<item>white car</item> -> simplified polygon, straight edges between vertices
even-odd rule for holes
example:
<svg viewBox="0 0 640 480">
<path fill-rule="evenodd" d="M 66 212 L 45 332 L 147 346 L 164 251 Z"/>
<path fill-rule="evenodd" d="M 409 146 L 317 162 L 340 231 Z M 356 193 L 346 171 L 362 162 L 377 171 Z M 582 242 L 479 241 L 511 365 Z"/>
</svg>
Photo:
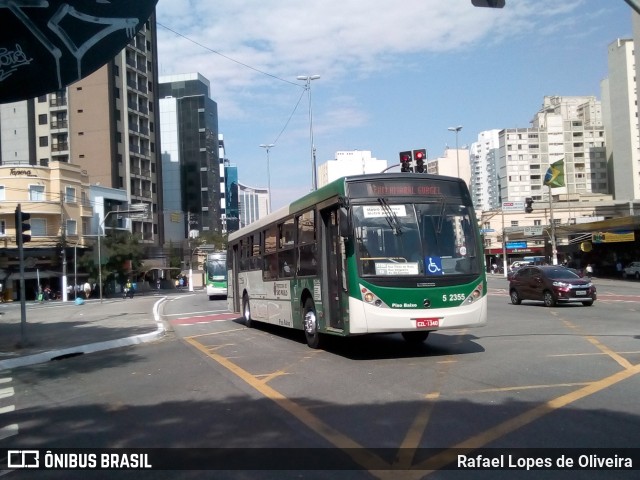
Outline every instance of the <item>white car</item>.
<svg viewBox="0 0 640 480">
<path fill-rule="evenodd" d="M 631 263 L 623 269 L 623 277 L 628 278 L 632 277 L 636 279 L 640 279 L 640 261 L 636 261 Z"/>
</svg>

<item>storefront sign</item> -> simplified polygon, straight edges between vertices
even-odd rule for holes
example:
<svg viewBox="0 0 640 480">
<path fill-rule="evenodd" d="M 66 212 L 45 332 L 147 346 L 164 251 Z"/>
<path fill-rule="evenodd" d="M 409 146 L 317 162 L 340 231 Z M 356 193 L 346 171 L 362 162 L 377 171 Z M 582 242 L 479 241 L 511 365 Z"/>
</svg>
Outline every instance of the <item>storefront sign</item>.
<svg viewBox="0 0 640 480">
<path fill-rule="evenodd" d="M 633 242 L 635 239 L 635 235 L 633 231 L 627 231 L 623 232 L 606 232 L 596 233 L 592 234 L 592 241 L 597 244 L 604 243 L 627 242 Z"/>
</svg>

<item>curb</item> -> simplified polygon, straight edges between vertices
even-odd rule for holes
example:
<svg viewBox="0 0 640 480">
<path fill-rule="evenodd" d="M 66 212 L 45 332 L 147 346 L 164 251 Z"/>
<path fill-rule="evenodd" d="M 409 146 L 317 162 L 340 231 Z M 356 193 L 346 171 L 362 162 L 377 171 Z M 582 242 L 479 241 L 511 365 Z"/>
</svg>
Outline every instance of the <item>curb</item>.
<svg viewBox="0 0 640 480">
<path fill-rule="evenodd" d="M 155 331 L 114 340 L 92 343 L 84 345 L 39 353 L 0 361 L 0 371 L 43 363 L 57 359 L 72 356 L 88 353 L 93 353 L 101 351 L 150 342 L 156 340 L 165 334 L 165 328 L 159 314 L 158 307 L 167 298 L 164 297 L 154 304 L 153 311 L 154 320 L 157 328 Z"/>
</svg>

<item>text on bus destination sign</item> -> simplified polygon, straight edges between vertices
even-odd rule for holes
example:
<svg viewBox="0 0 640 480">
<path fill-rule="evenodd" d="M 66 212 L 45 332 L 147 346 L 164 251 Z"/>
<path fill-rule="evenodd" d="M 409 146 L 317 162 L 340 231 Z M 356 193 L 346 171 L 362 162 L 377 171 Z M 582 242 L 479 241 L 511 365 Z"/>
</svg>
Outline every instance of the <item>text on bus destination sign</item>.
<svg viewBox="0 0 640 480">
<path fill-rule="evenodd" d="M 375 184 L 370 186 L 372 196 L 373 195 L 441 195 L 441 189 L 439 185 L 385 185 Z"/>
</svg>

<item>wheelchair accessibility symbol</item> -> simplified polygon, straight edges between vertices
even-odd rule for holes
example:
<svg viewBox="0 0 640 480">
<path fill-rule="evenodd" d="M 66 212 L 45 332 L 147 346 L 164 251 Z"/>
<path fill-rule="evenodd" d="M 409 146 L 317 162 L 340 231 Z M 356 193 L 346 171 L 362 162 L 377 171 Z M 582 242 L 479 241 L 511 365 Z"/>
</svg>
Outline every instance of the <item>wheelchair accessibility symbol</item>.
<svg viewBox="0 0 640 480">
<path fill-rule="evenodd" d="M 443 275 L 444 273 L 442 267 L 442 261 L 441 257 L 426 257 L 425 259 L 426 269 L 429 274 L 434 275 L 439 275 L 437 274 Z"/>
</svg>

